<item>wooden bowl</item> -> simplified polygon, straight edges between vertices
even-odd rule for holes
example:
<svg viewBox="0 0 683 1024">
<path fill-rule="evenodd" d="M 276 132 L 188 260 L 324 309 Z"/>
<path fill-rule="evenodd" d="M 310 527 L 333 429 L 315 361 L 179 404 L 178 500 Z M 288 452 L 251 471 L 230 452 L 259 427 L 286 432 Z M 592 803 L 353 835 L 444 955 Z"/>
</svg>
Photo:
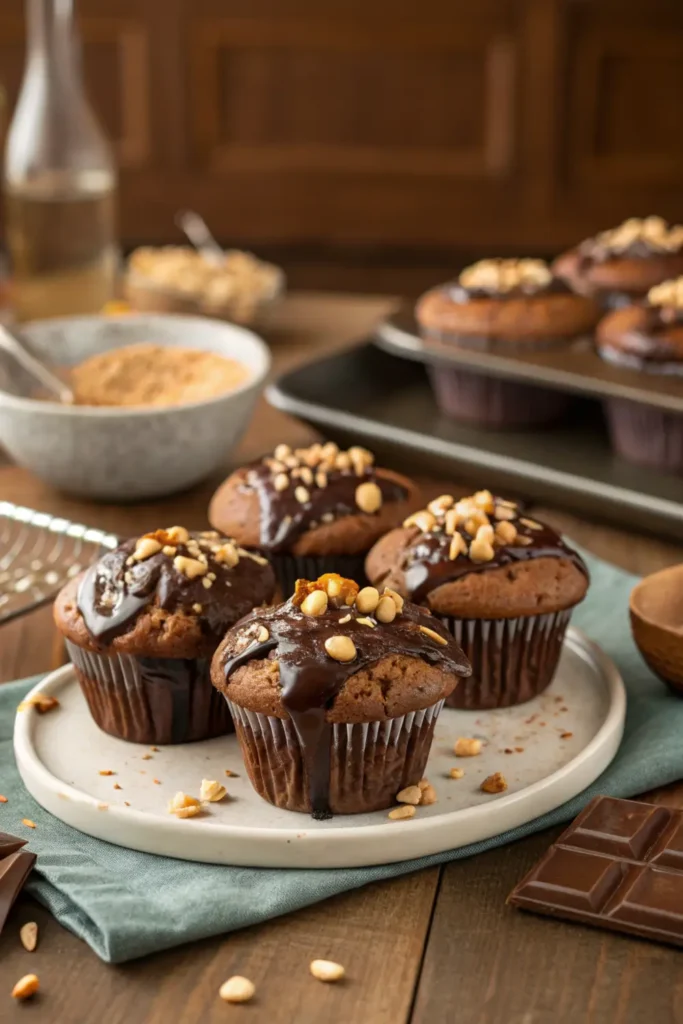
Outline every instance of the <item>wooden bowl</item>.
<svg viewBox="0 0 683 1024">
<path fill-rule="evenodd" d="M 683 697 L 683 564 L 667 568 L 644 578 L 633 589 L 630 596 L 630 616 L 633 635 L 642 656 L 652 671 L 678 695 Z"/>
</svg>

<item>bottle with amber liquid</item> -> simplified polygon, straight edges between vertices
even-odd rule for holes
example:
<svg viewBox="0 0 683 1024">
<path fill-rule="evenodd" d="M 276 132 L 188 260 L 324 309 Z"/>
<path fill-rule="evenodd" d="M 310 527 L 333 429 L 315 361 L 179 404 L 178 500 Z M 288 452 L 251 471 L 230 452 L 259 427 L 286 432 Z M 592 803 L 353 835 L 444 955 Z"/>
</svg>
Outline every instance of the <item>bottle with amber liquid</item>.
<svg viewBox="0 0 683 1024">
<path fill-rule="evenodd" d="M 118 260 L 115 227 L 116 172 L 110 149 L 85 96 L 81 71 L 80 51 L 73 21 L 73 0 L 27 0 L 28 38 L 26 66 L 20 94 L 7 137 L 3 184 L 7 243 L 12 264 L 12 295 L 17 319 L 23 320 L 98 311 L 113 296 Z"/>
</svg>

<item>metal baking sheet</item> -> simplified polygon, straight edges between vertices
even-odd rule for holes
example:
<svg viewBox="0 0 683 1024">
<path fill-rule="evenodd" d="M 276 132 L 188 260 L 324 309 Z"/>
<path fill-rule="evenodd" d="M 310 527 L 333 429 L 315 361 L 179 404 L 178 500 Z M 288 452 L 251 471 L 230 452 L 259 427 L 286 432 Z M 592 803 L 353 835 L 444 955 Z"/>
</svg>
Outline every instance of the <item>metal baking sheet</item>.
<svg viewBox="0 0 683 1024">
<path fill-rule="evenodd" d="M 453 475 L 456 470 L 475 485 L 497 488 L 512 494 L 555 503 L 632 527 L 683 538 L 683 479 L 630 464 L 612 454 L 599 402 L 582 398 L 563 423 L 537 431 L 489 431 L 452 421 L 438 412 L 424 367 L 388 354 L 369 341 L 361 346 L 290 371 L 269 387 L 267 397 L 274 406 L 312 424 L 328 437 L 345 444 L 364 442 L 391 465 L 424 474 Z"/>
<path fill-rule="evenodd" d="M 485 374 L 539 384 L 562 391 L 568 391 L 595 398 L 610 397 L 623 398 L 651 406 L 683 413 L 683 376 L 656 374 L 621 367 L 605 361 L 596 353 L 590 338 L 582 338 L 571 344 L 530 350 L 517 349 L 509 352 L 493 351 L 484 348 L 462 347 L 441 340 L 421 339 L 413 312 L 406 308 L 399 311 L 378 327 L 375 340 L 380 347 L 394 355 L 428 364 L 439 363 L 472 368 Z"/>
</svg>

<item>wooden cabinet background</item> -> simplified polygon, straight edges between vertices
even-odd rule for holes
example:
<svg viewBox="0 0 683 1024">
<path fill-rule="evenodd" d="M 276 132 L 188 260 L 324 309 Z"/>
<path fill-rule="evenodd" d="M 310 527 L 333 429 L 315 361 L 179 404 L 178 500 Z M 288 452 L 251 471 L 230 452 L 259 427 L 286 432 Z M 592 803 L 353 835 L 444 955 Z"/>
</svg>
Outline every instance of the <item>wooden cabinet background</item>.
<svg viewBox="0 0 683 1024">
<path fill-rule="evenodd" d="M 201 0 L 77 0 L 88 89 L 117 151 L 121 172 L 120 230 L 125 243 L 176 238 L 172 215 L 182 206 L 201 210 L 220 238 L 248 245 L 398 247 L 409 249 L 552 251 L 628 215 L 656 212 L 683 221 L 683 4 L 678 0 L 421 0 Z M 24 60 L 22 0 L 2 0 L 0 15 L 0 79 L 14 101 Z"/>
</svg>

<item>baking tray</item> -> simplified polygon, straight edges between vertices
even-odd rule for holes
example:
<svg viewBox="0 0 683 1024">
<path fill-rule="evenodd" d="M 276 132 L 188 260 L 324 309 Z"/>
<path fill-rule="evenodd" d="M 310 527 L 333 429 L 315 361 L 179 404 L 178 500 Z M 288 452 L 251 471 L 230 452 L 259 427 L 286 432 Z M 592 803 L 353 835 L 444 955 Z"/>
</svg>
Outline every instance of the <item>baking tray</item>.
<svg viewBox="0 0 683 1024">
<path fill-rule="evenodd" d="M 0 625 L 18 616 L 31 611 L 54 598 L 64 584 L 99 557 L 103 549 L 112 549 L 120 543 L 116 536 L 60 517 L 56 517 L 5 501 L 0 501 Z"/>
<path fill-rule="evenodd" d="M 358 347 L 290 371 L 271 385 L 266 393 L 271 404 L 316 426 L 326 436 L 344 444 L 366 442 L 385 462 L 410 471 L 454 476 L 456 470 L 473 484 L 539 500 L 549 501 L 629 526 L 683 538 L 683 479 L 626 463 L 611 452 L 599 402 L 579 399 L 566 420 L 556 426 L 538 431 L 492 431 L 457 423 L 438 413 L 424 366 L 392 356 L 368 340 Z"/>
<path fill-rule="evenodd" d="M 596 353 L 591 338 L 582 338 L 573 343 L 533 350 L 504 352 L 458 346 L 441 340 L 421 338 L 412 310 L 402 308 L 377 327 L 376 343 L 393 355 L 428 364 L 438 363 L 475 369 L 483 374 L 522 381 L 595 398 L 613 397 L 625 399 L 663 409 L 683 413 L 683 376 L 654 374 L 618 366 L 604 360 Z"/>
</svg>

